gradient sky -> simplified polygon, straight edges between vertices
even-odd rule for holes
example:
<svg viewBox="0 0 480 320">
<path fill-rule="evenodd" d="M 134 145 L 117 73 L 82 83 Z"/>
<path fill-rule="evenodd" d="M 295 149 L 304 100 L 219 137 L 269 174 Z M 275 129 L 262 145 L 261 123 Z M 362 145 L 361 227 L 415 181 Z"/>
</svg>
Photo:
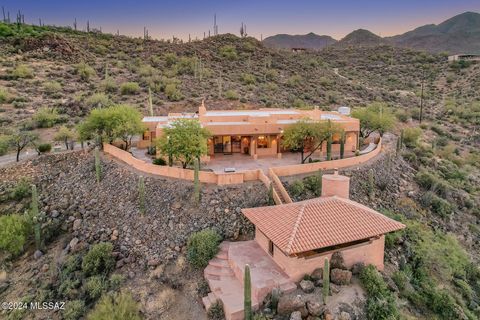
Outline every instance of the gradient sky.
<svg viewBox="0 0 480 320">
<path fill-rule="evenodd" d="M 259 38 L 281 33 L 300 34 L 311 32 L 319 34 L 326 34 L 339 39 L 355 29 L 364 28 L 382 36 L 388 36 L 403 33 L 421 25 L 433 23 L 437 24 L 457 14 L 467 11 L 480 12 L 480 0 L 369 0 L 365 1 L 355 0 L 338 0 L 334 1 L 312 0 L 243 0 L 239 1 L 223 0 L 212 1 L 180 0 L 159 0 L 155 1 L 139 0 L 83 0 L 79 1 L 63 0 L 0 0 L 0 5 L 10 12 L 11 18 L 15 18 L 16 12 L 20 9 L 24 15 L 26 22 L 37 24 L 40 17 L 45 24 L 72 25 L 76 17 L 79 29 L 84 29 L 88 19 L 92 27 L 102 27 L 102 31 L 115 33 L 118 29 L 122 35 L 143 36 L 143 26 L 148 27 L 150 35 L 156 38 L 170 38 L 174 35 L 179 38 L 187 39 L 190 33 L 192 38 L 203 38 L 203 33 L 213 29 L 213 14 L 217 13 L 217 22 L 219 33 L 231 32 L 238 35 L 241 22 L 246 23 L 248 34 Z"/>
</svg>

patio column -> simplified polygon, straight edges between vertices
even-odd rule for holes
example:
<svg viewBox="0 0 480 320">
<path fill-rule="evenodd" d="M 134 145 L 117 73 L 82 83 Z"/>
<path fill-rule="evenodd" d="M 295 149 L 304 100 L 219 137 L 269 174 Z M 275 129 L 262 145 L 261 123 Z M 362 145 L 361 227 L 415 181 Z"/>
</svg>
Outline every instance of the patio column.
<svg viewBox="0 0 480 320">
<path fill-rule="evenodd" d="M 257 138 L 256 136 L 252 136 L 251 142 L 250 145 L 250 155 L 255 159 L 257 159 L 258 158 L 256 150 L 257 148 Z"/>
<path fill-rule="evenodd" d="M 279 135 L 277 135 L 276 143 L 277 145 L 277 158 L 280 159 L 282 158 L 281 147 L 280 142 L 281 144 L 281 136 Z"/>
</svg>

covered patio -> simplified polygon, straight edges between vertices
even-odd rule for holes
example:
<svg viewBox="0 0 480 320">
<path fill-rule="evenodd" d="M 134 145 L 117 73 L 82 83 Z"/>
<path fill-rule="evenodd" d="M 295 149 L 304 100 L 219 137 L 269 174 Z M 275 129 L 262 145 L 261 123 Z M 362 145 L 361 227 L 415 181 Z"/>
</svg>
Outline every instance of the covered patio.
<svg viewBox="0 0 480 320">
<path fill-rule="evenodd" d="M 300 153 L 290 152 L 283 152 L 281 158 L 279 158 L 275 155 L 269 156 L 263 156 L 256 158 L 256 159 L 247 154 L 234 153 L 230 154 L 216 154 L 210 157 L 210 160 L 203 167 L 203 169 L 209 169 L 216 173 L 224 173 L 226 169 L 233 169 L 237 172 L 247 170 L 253 170 L 260 169 L 267 174 L 269 168 L 273 167 L 293 165 L 301 164 L 301 157 Z M 355 156 L 355 152 L 345 151 L 345 158 L 353 157 Z M 314 153 L 313 159 L 318 159 L 319 155 Z M 339 158 L 339 156 L 335 153 L 333 159 Z M 325 161 L 325 155 L 322 156 L 322 161 Z"/>
</svg>

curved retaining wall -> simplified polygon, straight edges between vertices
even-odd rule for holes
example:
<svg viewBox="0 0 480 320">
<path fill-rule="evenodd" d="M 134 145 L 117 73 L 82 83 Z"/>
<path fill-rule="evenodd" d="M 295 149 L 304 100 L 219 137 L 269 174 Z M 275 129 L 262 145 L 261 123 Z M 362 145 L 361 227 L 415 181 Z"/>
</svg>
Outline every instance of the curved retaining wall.
<svg viewBox="0 0 480 320">
<path fill-rule="evenodd" d="M 133 157 L 129 152 L 120 149 L 110 144 L 104 144 L 103 149 L 104 152 L 122 161 L 140 171 L 150 174 L 179 179 L 194 181 L 194 170 L 186 169 L 175 167 L 163 166 L 155 165 Z M 212 183 L 220 185 L 237 184 L 242 183 L 246 181 L 259 180 L 259 174 L 260 170 L 249 170 L 247 171 L 219 174 L 212 172 L 199 171 L 199 181 L 205 183 Z"/>
<path fill-rule="evenodd" d="M 274 173 L 278 176 L 287 176 L 307 173 L 314 172 L 320 170 L 328 170 L 337 168 L 338 169 L 358 165 L 368 161 L 376 156 L 381 152 L 382 146 L 382 141 L 380 140 L 376 148 L 372 151 L 366 154 L 361 155 L 349 158 L 327 161 L 311 163 L 285 166 L 273 167 L 271 168 Z"/>
</svg>

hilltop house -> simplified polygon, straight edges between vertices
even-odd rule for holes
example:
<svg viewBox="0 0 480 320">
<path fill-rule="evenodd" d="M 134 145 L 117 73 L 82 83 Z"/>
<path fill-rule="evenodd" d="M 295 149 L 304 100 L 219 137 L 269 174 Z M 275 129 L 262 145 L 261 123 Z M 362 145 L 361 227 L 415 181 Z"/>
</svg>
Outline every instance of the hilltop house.
<svg viewBox="0 0 480 320">
<path fill-rule="evenodd" d="M 346 134 L 345 149 L 346 154 L 354 152 L 357 148 L 359 136 L 359 120 L 337 112 L 324 112 L 317 108 L 313 110 L 279 109 L 268 108 L 253 110 L 207 110 L 203 102 L 197 113 L 171 113 L 166 116 L 145 117 L 143 121 L 148 128 L 138 145 L 140 147 L 147 147 L 158 137 L 162 134 L 162 129 L 171 124 L 174 120 L 182 118 L 191 119 L 196 119 L 214 135 L 208 141 L 208 156 L 206 160 L 220 154 L 240 153 L 250 155 L 255 159 L 260 156 L 275 156 L 280 157 L 285 150 L 281 144 L 282 134 L 285 128 L 301 119 L 307 118 L 316 121 L 331 121 L 337 123 L 344 129 Z M 333 137 L 332 153 L 338 155 L 340 147 L 340 134 Z M 324 145 L 321 150 L 327 150 Z"/>
<path fill-rule="evenodd" d="M 451 61 L 480 61 L 480 54 L 455 54 L 457 55 L 452 55 L 448 57 L 448 60 Z"/>
<path fill-rule="evenodd" d="M 349 199 L 349 177 L 334 174 L 322 176 L 322 196 L 314 199 L 281 205 L 243 209 L 243 213 L 255 226 L 255 239 L 250 241 L 228 242 L 223 243 L 220 253 L 211 261 L 204 273 L 212 292 L 203 300 L 206 308 L 217 299 L 222 300 L 227 319 L 243 319 L 243 268 L 248 263 L 251 270 L 252 294 L 253 307 L 257 307 L 274 287 L 286 292 L 296 289 L 294 282 L 300 281 L 305 274 L 311 274 L 315 269 L 323 267 L 325 259 L 330 259 L 334 253 L 340 252 L 348 269 L 357 263 L 372 264 L 380 270 L 384 269 L 384 248 L 385 234 L 402 229 L 404 225 L 387 217 L 376 211 Z"/>
</svg>

